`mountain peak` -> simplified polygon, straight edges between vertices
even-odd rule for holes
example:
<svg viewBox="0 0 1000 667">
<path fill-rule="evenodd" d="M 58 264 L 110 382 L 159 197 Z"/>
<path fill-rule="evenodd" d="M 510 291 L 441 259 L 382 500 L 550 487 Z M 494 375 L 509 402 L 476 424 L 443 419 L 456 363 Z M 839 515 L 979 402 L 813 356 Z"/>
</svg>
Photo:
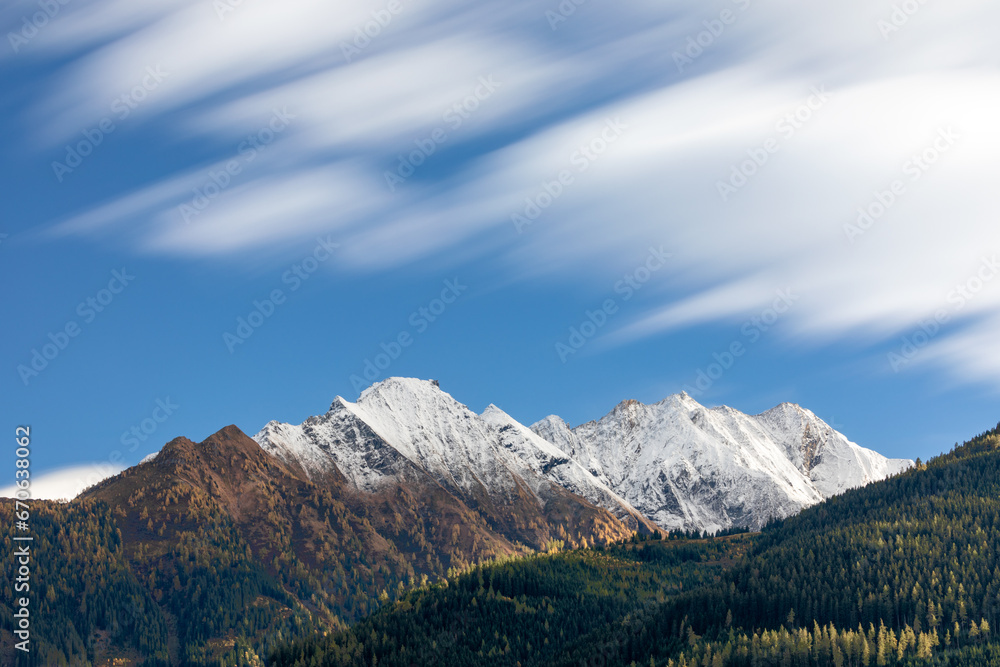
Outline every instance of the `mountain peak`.
<svg viewBox="0 0 1000 667">
<path fill-rule="evenodd" d="M 211 457 L 221 454 L 227 455 L 235 450 L 248 455 L 259 455 L 263 454 L 257 444 L 235 425 L 228 425 L 197 443 L 185 437 L 177 437 L 166 443 L 156 457 L 151 460 L 161 463 L 176 461 L 186 462 L 205 457 Z"/>
<path fill-rule="evenodd" d="M 569 429 L 569 424 L 564 419 L 557 415 L 551 414 L 539 420 L 531 426 L 532 430 L 543 425 L 550 425 L 554 427 L 560 428 L 564 427 Z"/>
<path fill-rule="evenodd" d="M 614 412 L 623 411 L 631 411 L 645 406 L 646 405 L 636 399 L 625 399 L 617 404 L 613 410 Z"/>
<path fill-rule="evenodd" d="M 661 406 L 667 406 L 683 408 L 689 410 L 704 408 L 701 404 L 689 394 L 685 391 L 669 395 L 654 405 Z"/>
<path fill-rule="evenodd" d="M 797 429 L 805 423 L 810 423 L 814 426 L 832 431 L 834 430 L 809 410 L 797 404 L 789 402 L 783 402 L 768 410 L 755 416 L 755 418 L 773 427 L 785 429 Z"/>
<path fill-rule="evenodd" d="M 782 402 L 761 414 L 797 414 L 801 415 L 803 414 L 815 416 L 814 413 L 798 404 L 785 401 L 787 402 Z"/>
<path fill-rule="evenodd" d="M 346 399 L 339 395 L 337 395 L 330 404 L 327 414 L 343 410 L 348 407 L 349 403 Z M 272 424 L 277 424 L 278 422 L 273 421 L 268 423 L 265 427 L 269 426 Z"/>
<path fill-rule="evenodd" d="M 392 376 L 376 382 L 361 392 L 358 401 L 364 401 L 369 395 L 390 392 L 431 393 L 445 393 L 440 388 L 439 382 L 433 379 L 427 380 L 416 378 L 397 376 Z"/>
<path fill-rule="evenodd" d="M 503 410 L 493 403 L 490 403 L 483 411 L 480 416 L 484 418 L 488 418 L 496 416 L 499 417 L 509 417 L 508 413 Z"/>
</svg>

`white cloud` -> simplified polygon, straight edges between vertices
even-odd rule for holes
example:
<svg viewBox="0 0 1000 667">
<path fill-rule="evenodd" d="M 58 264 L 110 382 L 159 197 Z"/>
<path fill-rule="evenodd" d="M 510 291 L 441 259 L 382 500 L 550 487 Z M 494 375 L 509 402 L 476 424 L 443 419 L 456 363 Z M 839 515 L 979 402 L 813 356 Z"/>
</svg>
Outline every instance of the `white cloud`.
<svg viewBox="0 0 1000 667">
<path fill-rule="evenodd" d="M 298 0 L 278 5 L 244 3 L 221 22 L 206 2 L 177 2 L 159 13 L 139 12 L 126 3 L 106 1 L 87 4 L 88 30 L 64 20 L 54 24 L 37 47 L 65 54 L 65 40 L 84 45 L 102 30 L 107 42 L 69 66 L 37 113 L 49 120 L 39 141 L 53 147 L 107 113 L 108 100 L 130 87 L 145 64 L 161 64 L 171 75 L 137 112 L 164 132 L 209 138 L 233 154 L 242 136 L 257 130 L 276 106 L 299 115 L 287 132 L 192 224 L 178 223 L 177 210 L 210 167 L 197 165 L 79 215 L 56 228 L 63 233 L 103 234 L 128 228 L 142 251 L 200 256 L 258 249 L 335 229 L 351 269 L 383 269 L 445 251 L 458 255 L 480 251 L 487 233 L 499 262 L 515 276 L 550 274 L 586 282 L 627 269 L 649 243 L 665 244 L 674 255 L 670 271 L 657 278 L 662 302 L 612 335 L 623 341 L 705 321 L 738 320 L 771 302 L 775 289 L 792 287 L 801 299 L 783 322 L 783 334 L 815 343 L 849 335 L 865 344 L 888 340 L 936 310 L 985 253 L 1000 251 L 1000 204 L 993 193 L 1000 138 L 1000 50 L 990 29 L 1000 18 L 1000 6 L 972 0 L 927 4 L 891 33 L 884 30 L 893 8 L 854 0 L 818 6 L 791 2 L 725 4 L 738 18 L 681 74 L 672 57 L 720 11 L 689 0 L 666 9 L 648 2 L 609 7 L 587 4 L 552 32 L 544 15 L 555 2 L 484 2 L 473 7 L 445 0 L 409 5 L 348 65 L 340 49 L 383 3 L 340 5 Z M 508 217 L 570 162 L 574 149 L 592 140 L 607 117 L 620 117 L 630 128 L 523 235 L 517 235 Z M 447 136 L 439 171 L 422 168 L 394 193 L 386 186 L 384 173 L 443 121 L 448 107 L 469 94 L 481 75 L 494 75 L 503 86 Z M 934 339 L 923 357 L 977 379 L 1000 364 L 1000 350 L 980 328 Z M 772 136 L 781 148 L 725 202 L 716 184 Z M 844 228 L 896 179 L 906 191 L 865 234 L 849 240 Z M 950 127 L 959 137 L 917 181 L 903 166 Z M 961 325 L 1000 314 L 1000 287 L 992 284 L 954 318 Z M 801 108 L 815 86 L 825 86 L 830 96 L 791 137 L 777 127 L 783 115 Z"/>
<path fill-rule="evenodd" d="M 1000 354 L 997 350 L 997 333 L 1000 329 L 1000 316 L 995 316 L 982 320 L 950 336 L 943 335 L 941 340 L 931 339 L 931 343 L 925 348 L 916 347 L 912 357 L 903 357 L 910 364 L 917 365 L 935 363 L 948 367 L 952 382 L 963 382 L 974 381 L 993 386 L 996 390 L 997 380 L 1000 375 Z M 921 328 L 915 327 L 906 338 L 912 342 Z M 899 368 L 906 368 L 908 363 L 902 363 Z M 916 338 L 918 343 L 923 339 Z"/>
<path fill-rule="evenodd" d="M 119 473 L 126 468 L 120 464 L 112 464 L 108 462 L 102 462 L 75 466 L 42 473 L 32 478 L 30 487 L 31 499 L 64 500 L 70 500 L 74 498 L 87 488 Z M 0 489 L 0 497 L 12 498 L 17 497 L 17 487 L 12 485 Z"/>
</svg>

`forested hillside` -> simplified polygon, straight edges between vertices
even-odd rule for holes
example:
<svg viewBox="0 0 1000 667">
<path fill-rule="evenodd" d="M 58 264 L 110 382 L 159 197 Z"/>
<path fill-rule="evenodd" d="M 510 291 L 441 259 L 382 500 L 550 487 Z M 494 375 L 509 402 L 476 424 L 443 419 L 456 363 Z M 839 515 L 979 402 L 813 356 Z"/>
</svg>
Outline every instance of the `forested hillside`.
<svg viewBox="0 0 1000 667">
<path fill-rule="evenodd" d="M 942 456 L 883 482 L 843 494 L 787 520 L 772 523 L 759 536 L 697 541 L 644 542 L 637 546 L 575 552 L 504 563 L 468 573 L 456 582 L 417 593 L 344 632 L 277 650 L 274 664 L 289 667 L 384 665 L 649 665 L 653 666 L 850 665 L 995 665 L 999 654 L 993 642 L 1000 611 L 1000 426 Z M 653 554 L 698 553 L 685 563 L 664 566 Z M 644 576 L 631 581 L 621 577 L 630 568 L 640 568 Z M 586 623 L 557 605 L 560 600 L 580 612 Z M 540 634 L 543 618 L 554 631 Z"/>
<path fill-rule="evenodd" d="M 14 650 L 12 606 L 4 603 L 1 608 L 3 644 L 2 665 L 17 664 L 51 666 L 86 664 L 99 643 L 111 641 L 119 644 L 127 655 L 148 656 L 147 665 L 166 665 L 166 620 L 149 591 L 137 580 L 125 557 L 121 535 L 111 511 L 103 503 L 82 502 L 69 505 L 53 503 L 33 503 L 32 529 L 35 538 L 30 548 L 33 555 L 29 585 L 31 630 L 34 641 L 32 653 L 23 656 Z M 8 557 L 0 560 L 4 580 L 12 587 L 18 565 L 17 558 Z M 9 526 L 15 522 L 13 502 L 0 503 L 0 521 Z M 6 554 L 13 554 L 16 544 L 6 530 L 2 543 Z"/>
<path fill-rule="evenodd" d="M 302 471 L 271 456 L 233 425 L 198 443 L 176 437 L 152 460 L 102 482 L 68 504 L 41 501 L 31 502 L 34 568 L 31 596 L 38 620 L 32 635 L 35 649 L 29 656 L 6 652 L 2 664 L 69 665 L 73 667 L 149 665 L 213 666 L 261 665 L 273 645 L 344 627 L 415 587 L 450 576 L 474 564 L 502 557 L 532 554 L 549 544 L 578 545 L 611 542 L 631 533 L 606 511 L 568 496 L 552 498 L 545 510 L 558 520 L 549 521 L 543 516 L 516 516 L 488 506 L 473 508 L 435 484 L 387 486 L 378 493 L 358 494 L 334 473 L 314 483 Z M 11 606 L 0 606 L 0 630 L 7 651 L 14 626 Z M 502 523 L 523 524 L 536 543 L 522 544 L 499 527 Z M 0 518 L 12 525 L 13 502 L 0 504 Z M 10 581 L 16 561 L 7 558 L 2 566 Z"/>
<path fill-rule="evenodd" d="M 472 569 L 457 578 L 411 593 L 387 609 L 353 626 L 350 630 L 280 649 L 272 655 L 275 665 L 326 665 L 364 667 L 377 664 L 386 667 L 489 665 L 547 665 L 590 633 L 654 606 L 687 589 L 719 584 L 727 567 L 746 552 L 753 540 L 749 534 L 711 540 L 673 539 L 645 539 L 602 549 L 586 549 L 514 559 Z"/>
<path fill-rule="evenodd" d="M 413 498 L 398 488 L 378 506 L 359 504 L 335 484 L 321 488 L 265 454 L 238 430 L 226 430 L 197 445 L 181 438 L 169 444 L 156 460 L 97 486 L 72 504 L 32 503 L 34 651 L 27 660 L 11 651 L 11 607 L 0 608 L 6 664 L 93 666 L 176 665 L 315 667 L 494 665 L 506 667 L 604 665 L 611 667 L 843 666 L 1000 666 L 1000 644 L 994 644 L 1000 613 L 1000 431 L 996 429 L 894 478 L 846 493 L 758 532 L 709 537 L 692 533 L 632 537 L 616 543 L 572 550 L 574 540 L 550 540 L 545 554 L 503 542 L 446 496 Z M 13 522 L 11 504 L 0 505 L 0 519 Z M 13 578 L 13 558 L 2 564 L 7 580 Z M 483 566 L 469 565 L 477 557 L 493 561 Z"/>
<path fill-rule="evenodd" d="M 722 655 L 721 664 L 751 664 L 754 629 L 778 631 L 777 646 L 767 650 L 765 637 L 759 637 L 760 651 L 782 657 L 786 648 L 792 656 L 817 653 L 816 645 L 829 648 L 829 665 L 837 662 L 832 642 L 821 640 L 816 625 L 841 638 L 843 664 L 863 664 L 866 651 L 880 665 L 990 641 L 1000 608 L 1000 436 L 996 429 L 981 435 L 950 453 L 887 481 L 844 494 L 766 529 L 749 558 L 730 572 L 728 585 L 689 593 L 663 607 L 642 622 L 650 635 L 689 642 L 691 633 L 705 636 L 696 648 L 686 651 L 702 660 L 709 649 Z M 621 662 L 673 657 L 677 650 L 667 641 L 648 642 L 632 639 L 617 644 Z M 749 656 L 740 656 L 740 631 L 731 638 L 721 619 L 732 617 L 732 626 L 746 633 Z"/>
</svg>

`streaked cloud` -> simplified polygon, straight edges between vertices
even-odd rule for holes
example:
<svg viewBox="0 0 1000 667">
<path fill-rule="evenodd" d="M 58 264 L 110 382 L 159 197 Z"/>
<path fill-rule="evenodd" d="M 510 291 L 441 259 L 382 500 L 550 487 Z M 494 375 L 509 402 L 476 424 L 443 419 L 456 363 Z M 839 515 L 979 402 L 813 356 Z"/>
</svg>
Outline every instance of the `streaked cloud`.
<svg viewBox="0 0 1000 667">
<path fill-rule="evenodd" d="M 32 478 L 30 487 L 31 499 L 60 500 L 70 500 L 74 498 L 86 489 L 124 470 L 124 466 L 106 462 L 82 465 L 59 469 L 44 473 Z M 17 487 L 12 485 L 0 489 L 0 497 L 9 498 L 17 497 Z"/>
<path fill-rule="evenodd" d="M 53 153 L 109 113 L 109 101 L 133 88 L 146 66 L 160 66 L 170 75 L 134 112 L 135 142 L 148 132 L 218 146 L 214 160 L 163 173 L 143 187 L 70 214 L 53 225 L 51 233 L 112 239 L 125 230 L 139 252 L 198 257 L 256 251 L 335 231 L 351 270 L 383 270 L 445 252 L 456 256 L 487 255 L 509 276 L 589 280 L 626 270 L 648 244 L 665 244 L 674 255 L 668 280 L 659 281 L 659 303 L 609 334 L 606 343 L 622 343 L 705 322 L 738 322 L 769 304 L 777 289 L 793 288 L 801 299 L 781 324 L 783 335 L 813 344 L 848 337 L 866 345 L 890 342 L 948 303 L 948 293 L 1000 247 L 999 204 L 993 192 L 1000 138 L 1000 54 L 990 29 L 1000 18 L 1000 6 L 969 0 L 925 6 L 896 26 L 892 6 L 852 1 L 819 5 L 750 2 L 584 5 L 552 30 L 545 14 L 556 2 L 408 3 L 347 63 L 343 51 L 386 5 L 377 1 L 339 5 L 300 0 L 278 5 L 245 2 L 220 19 L 210 3 L 175 1 L 152 9 L 100 0 L 79 5 L 37 37 L 23 56 L 43 59 L 84 50 L 60 70 L 38 108 L 38 145 Z M 974 381 L 1000 378 L 1000 351 L 986 325 L 1000 314 L 999 281 L 986 287 L 951 319 L 954 328 L 930 341 L 920 359 Z M 574 181 L 519 235 L 510 218 L 564 169 Z M 191 221 L 178 213 L 210 176 L 235 159 L 242 171 Z M 266 125 L 275 109 L 286 109 L 296 118 L 253 162 L 243 163 L 239 145 Z M 608 118 L 628 125 L 620 140 L 580 169 L 572 156 L 595 140 Z M 437 129 L 447 136 L 395 190 L 385 178 Z M 724 199 L 718 189 L 771 139 L 779 147 Z M 455 126 L 448 111 L 474 93 L 483 76 L 500 84 Z M 859 236 L 848 228 L 898 181 L 904 189 Z M 699 50 L 685 50 L 727 8 L 736 19 Z M 819 89 L 829 97 L 804 120 L 781 125 Z M 923 168 L 942 132 L 956 139 Z M 680 72 L 673 54 L 695 56 Z"/>
</svg>

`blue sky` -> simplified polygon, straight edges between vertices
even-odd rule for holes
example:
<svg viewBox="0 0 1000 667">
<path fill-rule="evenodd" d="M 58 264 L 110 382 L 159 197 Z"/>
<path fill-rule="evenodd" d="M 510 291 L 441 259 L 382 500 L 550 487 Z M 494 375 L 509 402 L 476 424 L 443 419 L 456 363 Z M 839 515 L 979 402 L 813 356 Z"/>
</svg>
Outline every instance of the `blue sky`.
<svg viewBox="0 0 1000 667">
<path fill-rule="evenodd" d="M 555 412 L 574 424 L 599 417 L 625 397 L 651 402 L 685 389 L 706 405 L 726 404 L 754 414 L 785 400 L 805 405 L 857 442 L 892 456 L 927 457 L 1000 421 L 1000 274 L 996 154 L 1000 153 L 1000 51 L 992 31 L 1000 16 L 996 3 L 724 1 L 709 3 L 401 0 L 341 3 L 172 0 L 149 5 L 109 0 L 6 3 L 0 14 L 6 37 L 1 47 L 4 214 L 0 227 L 4 370 L 1 386 L 6 426 L 33 425 L 35 474 L 61 472 L 60 485 L 132 464 L 178 434 L 198 440 L 232 422 L 251 434 L 271 419 L 296 422 L 324 410 L 337 394 L 355 399 L 360 385 L 395 374 L 433 379 L 476 411 L 493 402 L 526 424 Z"/>
</svg>

